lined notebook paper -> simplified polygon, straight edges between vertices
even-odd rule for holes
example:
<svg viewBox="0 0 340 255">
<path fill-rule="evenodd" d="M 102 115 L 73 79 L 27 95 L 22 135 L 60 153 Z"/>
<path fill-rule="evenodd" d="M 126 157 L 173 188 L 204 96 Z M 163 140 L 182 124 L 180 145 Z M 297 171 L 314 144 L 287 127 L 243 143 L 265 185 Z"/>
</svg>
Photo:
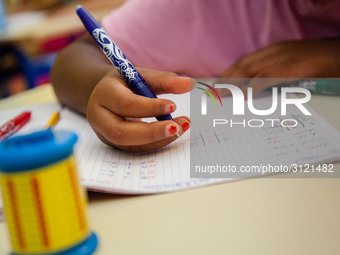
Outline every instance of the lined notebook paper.
<svg viewBox="0 0 340 255">
<path fill-rule="evenodd" d="M 308 108 L 312 116 L 304 117 L 293 111 L 287 113 L 303 124 L 298 128 L 289 130 L 281 127 L 276 127 L 265 129 L 247 129 L 209 130 L 209 125 L 199 133 L 191 134 L 187 133 L 168 146 L 154 152 L 143 154 L 136 154 L 126 153 L 106 145 L 98 139 L 84 117 L 64 108 L 61 112 L 61 119 L 55 129 L 71 130 L 77 133 L 79 140 L 75 147 L 75 151 L 81 183 L 88 189 L 112 193 L 141 194 L 167 192 L 234 180 L 235 179 L 197 178 L 190 178 L 190 149 L 197 156 L 212 148 L 227 150 L 235 162 L 242 162 L 245 154 L 256 161 L 263 160 L 270 162 L 282 161 L 289 162 L 334 162 L 340 160 L 340 132 L 319 116 L 312 109 Z M 32 120 L 18 133 L 22 134 L 43 128 L 54 111 L 60 110 L 60 106 L 56 104 L 44 104 L 15 109 L 0 111 L 0 121 L 11 119 L 24 110 L 32 110 Z M 189 101 L 191 97 L 187 94 L 172 97 L 181 111 L 173 116 L 189 115 Z M 271 103 L 271 97 L 255 98 L 255 103 L 266 105 Z M 232 99 L 226 98 L 224 103 Z M 315 155 L 315 151 L 322 152 Z M 322 148 L 316 151 L 315 148 Z"/>
</svg>

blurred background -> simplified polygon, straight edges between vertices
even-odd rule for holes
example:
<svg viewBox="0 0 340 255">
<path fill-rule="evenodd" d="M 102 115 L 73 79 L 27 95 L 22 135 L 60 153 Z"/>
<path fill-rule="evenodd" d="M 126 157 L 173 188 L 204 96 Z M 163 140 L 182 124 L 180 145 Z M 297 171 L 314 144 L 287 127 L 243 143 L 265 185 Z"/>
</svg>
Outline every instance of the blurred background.
<svg viewBox="0 0 340 255">
<path fill-rule="evenodd" d="M 99 20 L 116 8 L 123 4 L 125 0 L 48 0 L 0 0 L 0 98 L 4 98 L 19 93 L 28 89 L 43 85 L 49 83 L 49 72 L 57 53 L 85 32 L 83 26 L 75 13 L 74 8 L 75 4 L 81 4 L 90 11 L 95 18 Z"/>
</svg>

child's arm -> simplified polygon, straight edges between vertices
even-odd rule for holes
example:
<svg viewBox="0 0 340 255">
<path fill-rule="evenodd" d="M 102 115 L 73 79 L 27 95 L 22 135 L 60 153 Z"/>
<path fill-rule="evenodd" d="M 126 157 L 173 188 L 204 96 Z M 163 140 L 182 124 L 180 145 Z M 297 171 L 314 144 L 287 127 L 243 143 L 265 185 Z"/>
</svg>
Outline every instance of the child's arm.
<svg viewBox="0 0 340 255">
<path fill-rule="evenodd" d="M 100 79 L 101 79 L 109 72 L 113 70 L 113 69 L 105 55 L 99 50 L 91 37 L 86 35 L 81 39 L 73 43 L 61 52 L 57 57 L 51 71 L 51 79 L 54 90 L 60 102 L 77 111 L 85 114 L 89 98 L 94 88 Z"/>
<path fill-rule="evenodd" d="M 265 48 L 261 49 L 243 57 L 225 71 L 221 76 L 223 78 L 333 78 L 340 77 L 340 38 L 336 39 L 301 40 L 288 41 L 277 43 Z M 261 91 L 272 85 L 268 79 L 268 82 L 257 83 L 259 86 L 253 88 L 254 93 Z M 248 86 L 252 86 L 251 81 Z"/>
<path fill-rule="evenodd" d="M 177 108 L 172 101 L 164 99 L 151 99 L 133 94 L 127 86 L 117 71 L 88 35 L 67 47 L 58 57 L 51 71 L 51 80 L 58 98 L 60 102 L 78 111 L 86 114 L 89 122 L 99 138 L 104 142 L 127 151 L 147 151 L 162 147 L 175 140 L 177 131 L 181 134 L 187 130 L 190 124 L 189 117 L 180 117 L 170 121 L 158 121 L 151 123 L 146 123 L 138 121 L 129 121 L 129 118 L 137 118 L 161 116 L 172 112 Z M 177 94 L 189 92 L 195 83 L 192 79 L 180 77 L 173 73 L 142 69 L 138 69 L 150 87 L 156 94 L 167 93 L 173 93 Z"/>
</svg>

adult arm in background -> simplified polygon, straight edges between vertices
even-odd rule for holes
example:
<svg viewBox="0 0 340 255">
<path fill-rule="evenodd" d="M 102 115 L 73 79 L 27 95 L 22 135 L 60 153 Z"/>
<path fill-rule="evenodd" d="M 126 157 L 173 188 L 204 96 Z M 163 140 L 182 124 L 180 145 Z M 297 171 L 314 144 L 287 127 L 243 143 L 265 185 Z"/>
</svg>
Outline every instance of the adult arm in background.
<svg viewBox="0 0 340 255">
<path fill-rule="evenodd" d="M 238 60 L 221 75 L 221 78 L 282 78 L 282 82 L 287 78 L 340 78 L 340 38 L 335 39 L 303 40 L 296 40 L 280 42 L 264 48 L 247 55 Z M 256 85 L 251 81 L 245 86 L 241 82 L 240 86 L 243 86 L 243 90 L 246 91 L 247 87 L 253 87 L 253 93 L 259 92 L 271 86 L 275 85 L 269 79 L 260 83 L 256 81 Z M 229 93 L 224 90 L 223 93 Z"/>
<path fill-rule="evenodd" d="M 172 101 L 164 99 L 152 99 L 134 94 L 128 87 L 117 71 L 98 47 L 90 36 L 86 35 L 63 50 L 58 56 L 51 70 L 51 79 L 56 96 L 61 103 L 72 109 L 85 114 L 91 126 L 99 138 L 105 143 L 126 151 L 139 152 L 153 150 L 165 146 L 176 139 L 175 132 L 182 134 L 189 128 L 190 122 L 189 117 L 179 117 L 171 121 L 159 121 L 148 123 L 137 121 L 130 121 L 129 118 L 141 118 L 158 116 L 168 114 L 176 110 L 176 106 Z M 162 72 L 140 68 L 139 71 L 155 94 L 170 93 L 179 94 L 188 92 L 194 83 L 192 79 L 178 76 L 174 73 Z"/>
</svg>

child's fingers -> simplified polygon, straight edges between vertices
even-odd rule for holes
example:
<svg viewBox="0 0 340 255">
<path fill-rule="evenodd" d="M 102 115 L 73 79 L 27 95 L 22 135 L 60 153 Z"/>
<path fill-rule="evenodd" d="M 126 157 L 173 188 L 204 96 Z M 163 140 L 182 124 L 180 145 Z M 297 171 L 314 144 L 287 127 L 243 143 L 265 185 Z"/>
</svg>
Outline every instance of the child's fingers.
<svg viewBox="0 0 340 255">
<path fill-rule="evenodd" d="M 112 143 L 108 141 L 99 133 L 97 133 L 97 135 L 101 141 L 102 141 L 108 145 L 111 146 L 113 146 L 127 152 L 139 153 L 152 151 L 163 147 L 169 144 L 178 138 L 177 136 L 173 136 L 169 138 L 154 142 L 148 144 L 138 145 L 128 146 L 124 145 L 120 145 L 112 144 Z"/>
<path fill-rule="evenodd" d="M 114 145 L 117 147 L 125 151 L 132 152 L 146 152 L 155 150 L 163 147 L 169 144 L 178 138 L 177 136 L 174 136 L 161 140 L 142 145 L 128 146 Z M 174 121 L 180 126 L 180 130 L 179 132 L 181 136 L 190 126 L 190 122 L 189 118 L 185 117 L 179 117 L 174 119 Z"/>
<path fill-rule="evenodd" d="M 280 42 L 282 43 L 277 43 L 264 48 L 258 50 L 243 57 L 237 61 L 225 71 L 222 75 L 222 77 L 231 78 L 251 78 L 255 77 L 264 70 L 270 68 L 280 60 L 287 54 L 286 47 L 288 45 L 287 42 Z M 270 77 L 275 77 L 274 75 Z"/>
<path fill-rule="evenodd" d="M 174 121 L 159 121 L 151 123 L 139 122 L 131 122 L 125 121 L 125 119 L 112 113 L 108 109 L 100 107 L 95 114 L 88 113 L 88 118 L 94 130 L 102 136 L 108 142 L 116 146 L 137 146 L 151 143 L 173 137 L 178 132 L 183 132 L 187 130 L 189 126 L 182 124 L 188 120 L 184 118 L 177 119 L 178 124 Z"/>
<path fill-rule="evenodd" d="M 121 116 L 138 118 L 159 116 L 171 113 L 176 110 L 176 104 L 170 100 L 162 99 L 153 99 L 142 96 L 137 95 L 133 93 L 127 88 L 124 86 L 120 86 L 120 84 L 111 84 L 97 95 L 98 103 L 116 114 Z"/>
<path fill-rule="evenodd" d="M 189 92 L 196 87 L 196 81 L 188 77 L 181 77 L 174 73 L 168 72 L 158 71 L 142 68 L 138 69 L 148 85 L 155 94 L 162 94 L 166 93 L 181 94 Z"/>
</svg>

